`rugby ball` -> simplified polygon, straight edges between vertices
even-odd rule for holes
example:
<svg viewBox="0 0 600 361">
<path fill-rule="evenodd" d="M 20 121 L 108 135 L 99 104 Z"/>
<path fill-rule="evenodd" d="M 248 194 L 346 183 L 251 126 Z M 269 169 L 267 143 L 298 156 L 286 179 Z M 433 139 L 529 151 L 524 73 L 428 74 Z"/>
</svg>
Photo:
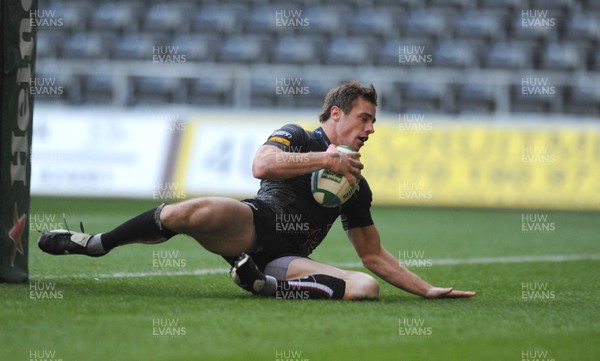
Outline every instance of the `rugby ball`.
<svg viewBox="0 0 600 361">
<path fill-rule="evenodd" d="M 314 199 L 321 205 L 328 208 L 335 208 L 340 206 L 350 199 L 358 187 L 358 180 L 355 176 L 355 187 L 352 187 L 348 181 L 343 175 L 335 173 L 328 169 L 322 169 L 312 173 L 311 182 L 311 189 Z M 353 148 L 346 146 L 337 146 L 336 148 L 341 152 L 354 152 Z"/>
</svg>

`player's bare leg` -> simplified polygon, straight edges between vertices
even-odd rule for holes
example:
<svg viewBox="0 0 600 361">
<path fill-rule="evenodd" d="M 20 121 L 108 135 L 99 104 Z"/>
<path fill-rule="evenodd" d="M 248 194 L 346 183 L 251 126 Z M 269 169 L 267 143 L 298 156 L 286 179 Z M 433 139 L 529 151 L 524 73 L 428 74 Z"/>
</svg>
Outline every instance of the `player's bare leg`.
<svg viewBox="0 0 600 361">
<path fill-rule="evenodd" d="M 369 297 L 363 293 L 359 296 L 353 297 L 349 295 L 353 292 L 346 294 L 346 280 L 326 274 L 317 272 L 311 273 L 305 277 L 291 278 L 286 277 L 287 270 L 291 261 L 303 257 L 295 256 L 286 256 L 275 259 L 267 264 L 264 273 L 260 272 L 250 256 L 244 254 L 234 265 L 230 273 L 234 282 L 244 289 L 259 295 L 269 296 L 284 300 L 333 299 L 364 299 Z M 256 287 L 251 287 L 259 275 L 259 286 L 262 279 L 264 279 L 265 287 L 260 287 L 260 292 L 255 291 Z M 356 286 L 357 282 L 351 281 L 352 285 L 352 289 L 357 290 Z M 244 269 L 239 268 L 240 261 L 243 265 Z"/>
<path fill-rule="evenodd" d="M 163 205 L 145 212 L 125 222 L 108 232 L 96 234 L 81 233 L 64 230 L 57 230 L 44 233 L 37 242 L 44 252 L 56 255 L 73 254 L 82 254 L 90 256 L 101 256 L 118 246 L 133 243 L 141 243 L 152 244 L 163 242 L 180 233 L 188 234 L 194 238 L 209 251 L 226 256 L 238 255 L 251 248 L 254 237 L 253 216 L 249 206 L 241 202 L 225 198 L 200 198 L 169 205 Z"/>
<path fill-rule="evenodd" d="M 379 284 L 373 277 L 363 272 L 343 270 L 334 266 L 315 261 L 307 258 L 297 258 L 290 263 L 286 275 L 287 279 L 298 279 L 317 274 L 322 274 L 337 278 L 345 281 L 346 286 L 343 298 L 345 300 L 378 299 L 379 294 Z"/>
<path fill-rule="evenodd" d="M 97 234 L 80 233 L 67 230 L 56 230 L 44 233 L 38 241 L 38 245 L 44 252 L 56 255 L 79 254 L 96 257 L 105 255 L 115 247 L 133 243 L 155 244 L 163 242 L 180 233 L 190 235 L 208 250 L 232 260 L 238 285 L 253 293 L 269 295 L 276 291 L 276 278 L 266 276 L 260 272 L 250 258 L 243 253 L 252 247 L 255 237 L 253 214 L 249 205 L 227 198 L 198 198 L 171 205 L 164 204 L 143 213 L 125 222 L 108 232 Z"/>
<path fill-rule="evenodd" d="M 161 224 L 171 230 L 191 236 L 209 251 L 225 256 L 237 256 L 252 248 L 255 237 L 252 211 L 248 205 L 231 199 L 210 197 L 190 200 L 164 207 L 160 215 Z M 294 282 L 278 281 L 276 286 L 280 289 L 293 287 L 298 284 L 305 284 L 311 291 L 305 294 L 312 298 L 341 298 L 349 300 L 378 298 L 379 286 L 374 278 L 364 273 L 344 270 L 305 258 L 299 258 L 290 263 L 287 279 Z M 276 296 L 273 280 L 269 280 L 268 287 L 261 289 L 266 277 L 256 267 L 250 257 L 243 255 L 233 265 L 232 276 L 238 285 L 249 291 L 263 295 Z M 314 289 L 321 287 L 321 291 Z"/>
<path fill-rule="evenodd" d="M 370 276 L 360 272 L 342 270 L 336 267 L 314 261 L 305 257 L 295 256 L 284 256 L 267 263 L 265 270 L 266 277 L 272 276 L 276 279 L 275 290 L 272 283 L 268 289 L 273 293 L 260 292 L 260 294 L 287 300 L 308 299 L 333 299 L 356 300 L 377 299 L 380 285 Z M 232 274 L 234 281 L 239 285 L 234 274 Z M 246 286 L 241 287 L 248 290 Z"/>
<path fill-rule="evenodd" d="M 209 197 L 188 200 L 175 204 L 165 206 L 160 213 L 160 220 L 163 226 L 175 232 L 191 236 L 209 251 L 224 256 L 237 256 L 253 247 L 254 237 L 253 213 L 247 204 L 228 198 Z"/>
<path fill-rule="evenodd" d="M 186 234 L 192 237 L 208 250 L 224 257 L 232 263 L 231 275 L 236 283 L 241 287 L 255 294 L 270 295 L 276 291 L 276 282 L 275 278 L 267 276 L 260 272 L 252 260 L 244 252 L 254 247 L 255 234 L 253 214 L 249 205 L 232 199 L 219 197 L 208 197 L 189 200 L 166 206 L 162 209 L 159 217 L 161 225 L 178 233 Z"/>
<path fill-rule="evenodd" d="M 317 263 L 304 265 L 311 271 L 293 273 L 301 276 L 307 275 L 296 280 L 277 280 L 260 272 L 250 257 L 244 254 L 254 246 L 255 234 L 253 214 L 249 205 L 232 199 L 211 197 L 193 199 L 170 205 L 163 205 L 145 212 L 125 222 L 109 232 L 97 234 L 90 234 L 60 230 L 44 233 L 37 242 L 43 251 L 56 255 L 73 254 L 82 254 L 90 256 L 101 256 L 118 246 L 133 243 L 147 243 L 151 244 L 163 242 L 177 234 L 186 234 L 194 238 L 205 248 L 214 253 L 233 259 L 232 276 L 238 285 L 253 293 L 270 296 L 276 296 L 276 291 L 289 287 L 300 287 L 309 298 L 335 298 L 340 299 L 377 298 L 377 291 L 369 281 L 368 276 L 358 272 L 342 271 L 334 267 Z M 294 262 L 300 266 L 305 263 Z"/>
</svg>

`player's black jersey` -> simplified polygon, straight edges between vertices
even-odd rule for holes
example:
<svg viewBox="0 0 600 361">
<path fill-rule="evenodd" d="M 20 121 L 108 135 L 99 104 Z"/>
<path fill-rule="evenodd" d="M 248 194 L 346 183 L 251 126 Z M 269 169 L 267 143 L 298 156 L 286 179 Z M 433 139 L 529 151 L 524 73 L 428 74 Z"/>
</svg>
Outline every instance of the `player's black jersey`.
<svg viewBox="0 0 600 361">
<path fill-rule="evenodd" d="M 281 241 L 292 241 L 295 247 L 305 256 L 309 255 L 323 240 L 337 217 L 341 214 L 344 230 L 373 224 L 370 212 L 372 193 L 366 180 L 362 178 L 359 182 L 359 187 L 352 197 L 340 207 L 334 208 L 323 207 L 314 200 L 311 190 L 311 173 L 283 180 L 262 180 L 260 188 L 255 198 L 266 203 L 275 214 L 275 230 Z M 323 130 L 319 128 L 314 131 L 306 131 L 301 126 L 288 124 L 273 132 L 265 144 L 276 146 L 286 152 L 301 153 L 326 150 L 330 142 Z M 286 161 L 286 153 L 278 155 L 282 162 Z M 297 157 L 296 161 L 302 161 L 302 157 Z"/>
</svg>

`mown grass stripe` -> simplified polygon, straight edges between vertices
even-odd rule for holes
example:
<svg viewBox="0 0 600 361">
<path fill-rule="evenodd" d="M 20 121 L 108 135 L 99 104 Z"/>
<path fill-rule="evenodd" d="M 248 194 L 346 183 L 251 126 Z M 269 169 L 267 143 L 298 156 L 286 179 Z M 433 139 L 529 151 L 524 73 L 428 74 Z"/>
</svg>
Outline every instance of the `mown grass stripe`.
<svg viewBox="0 0 600 361">
<path fill-rule="evenodd" d="M 496 264 L 519 263 L 546 262 L 564 262 L 588 260 L 600 260 L 600 254 L 577 254 L 573 255 L 558 255 L 518 256 L 496 257 L 482 257 L 432 260 L 432 266 L 445 266 L 475 264 Z M 135 278 L 152 277 L 175 276 L 199 276 L 213 274 L 223 274 L 230 271 L 226 268 L 213 268 L 211 269 L 201 269 L 181 271 L 163 271 L 141 272 L 122 272 L 102 274 L 57 275 L 31 275 L 29 279 L 34 280 L 62 279 L 75 278 Z M 349 263 L 334 264 L 342 268 L 351 268 L 362 267 L 361 263 L 355 262 Z"/>
</svg>

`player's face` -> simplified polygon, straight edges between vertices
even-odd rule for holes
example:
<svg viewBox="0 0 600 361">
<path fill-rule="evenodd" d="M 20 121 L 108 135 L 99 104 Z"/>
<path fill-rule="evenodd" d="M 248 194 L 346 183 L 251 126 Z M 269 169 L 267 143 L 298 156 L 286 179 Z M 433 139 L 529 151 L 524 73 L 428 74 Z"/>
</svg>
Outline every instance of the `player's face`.
<svg viewBox="0 0 600 361">
<path fill-rule="evenodd" d="M 375 116 L 376 110 L 374 105 L 361 97 L 358 97 L 355 101 L 349 113 L 343 113 L 340 109 L 340 120 L 338 123 L 338 127 L 337 132 L 340 145 L 346 145 L 358 150 L 362 147 L 367 140 L 370 134 L 374 133 L 374 124 L 376 120 Z"/>
</svg>

